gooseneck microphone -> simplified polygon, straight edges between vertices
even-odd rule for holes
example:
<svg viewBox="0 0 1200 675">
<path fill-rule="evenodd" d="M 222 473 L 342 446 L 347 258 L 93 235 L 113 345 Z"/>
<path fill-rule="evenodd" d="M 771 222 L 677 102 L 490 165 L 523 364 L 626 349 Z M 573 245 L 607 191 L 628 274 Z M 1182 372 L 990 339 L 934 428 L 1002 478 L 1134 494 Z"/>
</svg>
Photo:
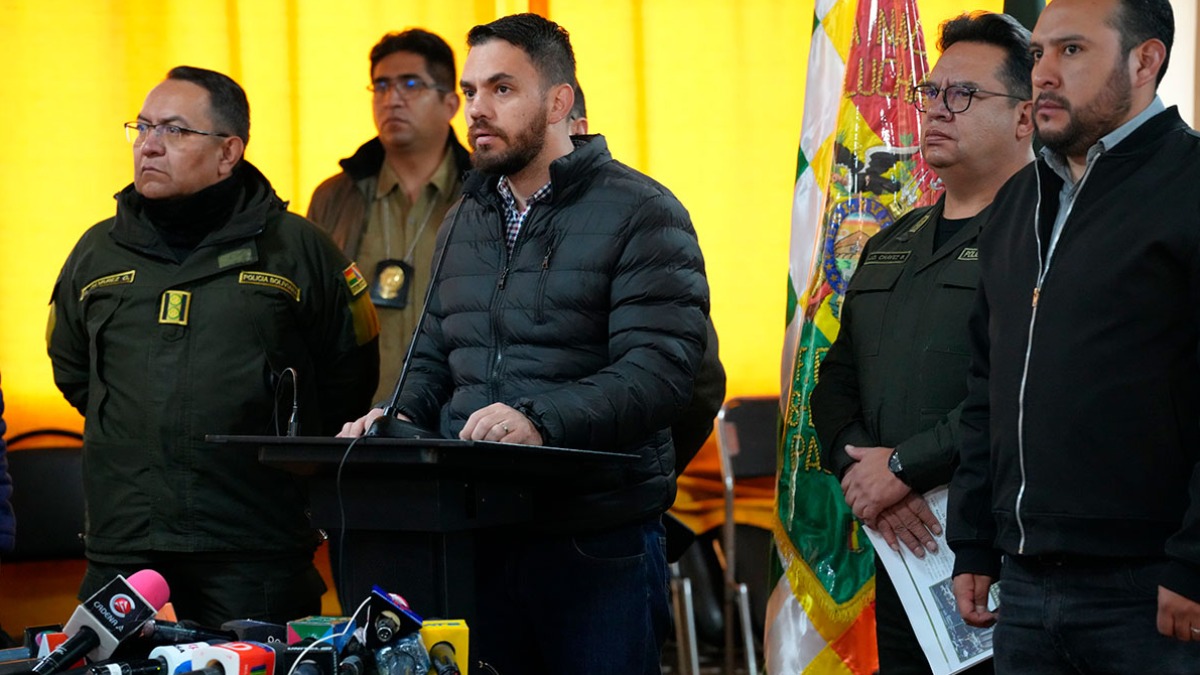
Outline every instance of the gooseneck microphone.
<svg viewBox="0 0 1200 675">
<path fill-rule="evenodd" d="M 429 312 L 429 308 L 451 241 L 454 229 L 467 197 L 464 193 L 447 228 L 445 241 L 435 262 L 422 307 L 399 374 L 390 403 L 384 410 L 384 415 L 376 419 L 366 431 L 365 436 L 372 437 L 418 439 L 437 439 L 442 437 L 439 433 L 424 428 L 413 422 L 400 419 L 396 416 L 399 412 L 399 403 L 415 352 L 415 348 L 420 337 Z"/>
</svg>

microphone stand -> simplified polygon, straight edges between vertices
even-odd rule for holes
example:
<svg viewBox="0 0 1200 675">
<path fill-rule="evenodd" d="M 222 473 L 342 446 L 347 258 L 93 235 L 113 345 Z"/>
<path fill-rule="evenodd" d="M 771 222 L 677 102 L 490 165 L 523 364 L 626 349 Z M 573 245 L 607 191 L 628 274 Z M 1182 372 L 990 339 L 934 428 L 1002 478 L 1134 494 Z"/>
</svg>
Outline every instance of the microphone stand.
<svg viewBox="0 0 1200 675">
<path fill-rule="evenodd" d="M 429 312 L 429 306 L 443 266 L 455 227 L 466 199 L 465 194 L 459 203 L 454 216 L 446 232 L 446 238 L 434 266 L 422 309 L 406 354 L 390 403 L 384 410 L 384 414 L 376 419 L 365 433 L 366 437 L 415 439 L 437 439 L 444 438 L 438 433 L 420 426 L 416 423 L 398 418 L 399 410 L 399 402 L 406 382 L 417 343 Z"/>
</svg>

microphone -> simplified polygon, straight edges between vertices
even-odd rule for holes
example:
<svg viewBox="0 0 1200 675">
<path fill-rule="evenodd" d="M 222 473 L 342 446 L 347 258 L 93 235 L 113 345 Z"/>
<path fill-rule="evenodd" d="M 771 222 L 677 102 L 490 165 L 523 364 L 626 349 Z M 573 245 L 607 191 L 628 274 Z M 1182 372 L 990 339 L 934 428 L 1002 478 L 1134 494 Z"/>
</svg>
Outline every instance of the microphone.
<svg viewBox="0 0 1200 675">
<path fill-rule="evenodd" d="M 418 633 L 411 633 L 403 637 L 373 651 L 376 669 L 379 675 L 409 675 L 413 673 L 427 673 L 430 667 L 429 657 L 422 643 Z"/>
<path fill-rule="evenodd" d="M 159 646 L 153 649 L 149 655 L 151 659 L 156 659 L 165 663 L 167 675 L 176 675 L 193 670 L 193 653 L 203 647 L 209 646 L 208 642 L 195 642 L 195 643 Z"/>
<path fill-rule="evenodd" d="M 145 624 L 140 633 L 141 637 L 155 644 L 174 644 L 208 642 L 225 642 L 237 640 L 238 636 L 232 631 L 213 629 L 173 622 L 150 620 Z"/>
<path fill-rule="evenodd" d="M 192 657 L 193 673 L 197 675 L 271 675 L 275 668 L 275 650 L 265 644 L 250 642 L 230 642 L 222 644 L 200 647 L 194 651 Z"/>
<path fill-rule="evenodd" d="M 356 628 L 356 624 L 353 618 L 342 617 L 311 616 L 294 620 L 288 622 L 286 644 L 291 645 L 313 640 L 321 640 L 323 644 L 330 641 L 336 652 L 341 652 L 352 638 Z"/>
<path fill-rule="evenodd" d="M 456 661 L 456 653 L 453 645 L 447 642 L 437 642 L 429 651 L 430 661 L 433 668 L 437 675 L 462 675 Z"/>
<path fill-rule="evenodd" d="M 229 620 L 221 625 L 221 630 L 233 633 L 238 641 L 263 642 L 270 642 L 274 641 L 285 642 L 287 638 L 287 626 L 249 619 Z"/>
<path fill-rule="evenodd" d="M 399 419 L 399 403 L 410 368 L 416 345 L 421 334 L 429 312 L 429 305 L 438 282 L 454 230 L 466 198 L 465 195 L 455 211 L 455 215 L 447 228 L 445 241 L 435 262 L 422 307 L 399 374 L 390 403 L 384 410 L 385 414 L 375 420 L 364 435 L 370 437 L 420 439 L 439 439 L 443 437 L 437 432 L 423 428 L 413 422 Z"/>
<path fill-rule="evenodd" d="M 368 649 L 379 648 L 420 630 L 423 622 L 422 618 L 410 608 L 407 602 L 401 596 L 387 592 L 376 584 L 368 598 L 367 611 L 365 645 Z"/>
<path fill-rule="evenodd" d="M 285 645 L 281 643 L 268 643 L 268 646 L 276 651 L 276 669 L 278 673 L 292 675 L 338 675 L 339 669 L 337 659 L 338 649 L 327 643 L 314 644 L 313 640 L 309 639 L 298 643 Z"/>
<path fill-rule="evenodd" d="M 458 663 L 468 664 L 469 628 L 464 620 L 426 620 L 420 630 L 423 643 L 429 646 L 429 654 L 433 671 L 439 675 L 461 675 L 462 671 Z"/>
<path fill-rule="evenodd" d="M 33 666 L 32 672 L 44 675 L 60 672 L 85 655 L 93 661 L 108 659 L 120 643 L 139 632 L 144 624 L 166 603 L 169 596 L 169 587 L 161 575 L 155 571 L 147 569 L 131 575 L 127 580 L 119 575 L 99 590 L 76 609 L 63 631 L 71 637 Z"/>
</svg>

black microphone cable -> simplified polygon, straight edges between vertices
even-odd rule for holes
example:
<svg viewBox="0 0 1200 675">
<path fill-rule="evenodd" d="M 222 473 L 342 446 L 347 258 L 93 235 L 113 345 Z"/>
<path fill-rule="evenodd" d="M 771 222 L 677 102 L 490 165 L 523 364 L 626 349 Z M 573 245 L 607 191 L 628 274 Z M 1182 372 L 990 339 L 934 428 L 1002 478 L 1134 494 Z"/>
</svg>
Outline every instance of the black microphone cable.
<svg viewBox="0 0 1200 675">
<path fill-rule="evenodd" d="M 287 367 L 282 370 L 275 384 L 272 415 L 276 435 L 280 436 L 279 421 L 279 396 L 285 377 L 290 374 L 292 383 L 292 407 L 287 426 L 287 437 L 294 437 L 298 435 L 299 429 L 299 405 L 298 374 L 295 368 Z"/>
</svg>

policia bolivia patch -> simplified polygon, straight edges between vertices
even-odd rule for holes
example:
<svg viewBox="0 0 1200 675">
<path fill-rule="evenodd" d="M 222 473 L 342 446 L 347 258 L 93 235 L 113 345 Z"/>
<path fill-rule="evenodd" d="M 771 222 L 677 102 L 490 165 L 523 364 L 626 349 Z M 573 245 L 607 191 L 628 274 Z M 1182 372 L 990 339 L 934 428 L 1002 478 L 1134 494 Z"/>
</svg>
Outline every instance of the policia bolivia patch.
<svg viewBox="0 0 1200 675">
<path fill-rule="evenodd" d="M 282 291 L 293 297 L 298 303 L 300 300 L 300 288 L 296 284 L 284 276 L 264 272 L 248 271 L 244 271 L 239 274 L 238 280 L 239 284 L 246 284 L 259 285 L 277 289 Z"/>
<path fill-rule="evenodd" d="M 161 297 L 159 323 L 184 326 L 188 326 L 191 293 L 187 291 L 175 290 L 166 290 Z"/>
</svg>

